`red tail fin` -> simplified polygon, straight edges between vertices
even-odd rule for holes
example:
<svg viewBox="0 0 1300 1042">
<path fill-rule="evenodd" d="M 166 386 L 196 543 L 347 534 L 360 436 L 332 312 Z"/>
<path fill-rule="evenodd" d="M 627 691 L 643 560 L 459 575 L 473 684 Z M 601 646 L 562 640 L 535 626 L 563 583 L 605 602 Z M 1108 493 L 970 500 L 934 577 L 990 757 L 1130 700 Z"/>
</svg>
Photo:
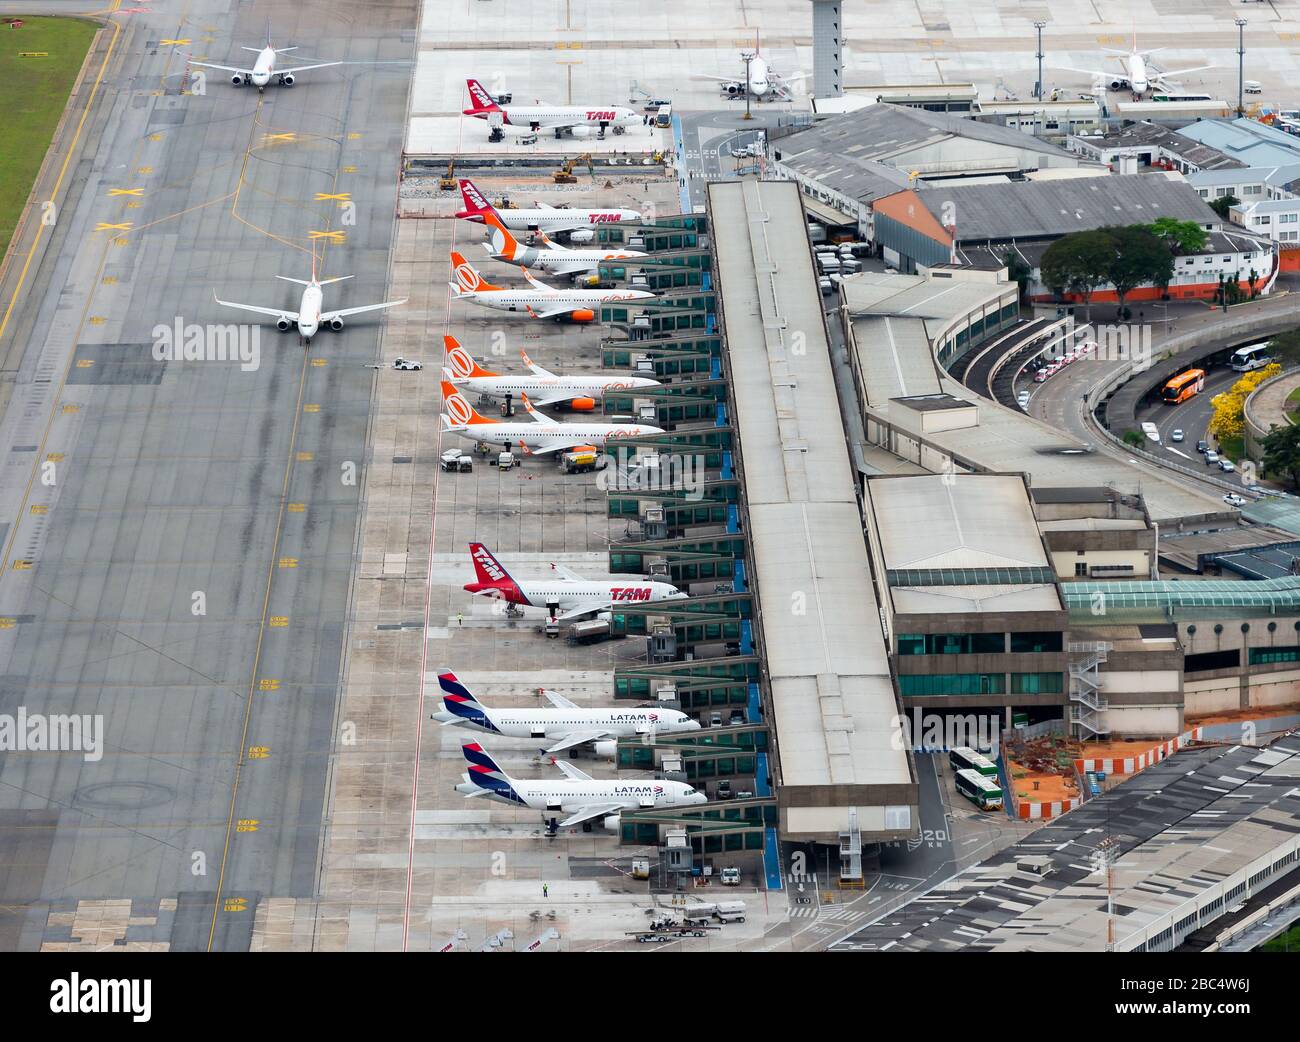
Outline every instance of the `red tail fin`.
<svg viewBox="0 0 1300 1042">
<path fill-rule="evenodd" d="M 515 581 L 484 544 L 477 542 L 469 543 L 470 554 L 476 573 L 476 582 L 464 585 L 467 591 L 473 593 L 490 593 L 495 596 L 502 597 L 509 602 L 519 604 L 530 604 L 529 600 Z"/>
<path fill-rule="evenodd" d="M 459 184 L 465 209 L 464 213 L 468 217 L 482 219 L 489 214 L 496 215 L 496 210 L 477 187 L 472 180 L 465 178 L 459 179 Z"/>
<path fill-rule="evenodd" d="M 494 99 L 486 90 L 477 79 L 467 78 L 466 83 L 471 105 L 468 109 L 463 110 L 464 115 L 479 115 L 500 110 Z"/>
</svg>

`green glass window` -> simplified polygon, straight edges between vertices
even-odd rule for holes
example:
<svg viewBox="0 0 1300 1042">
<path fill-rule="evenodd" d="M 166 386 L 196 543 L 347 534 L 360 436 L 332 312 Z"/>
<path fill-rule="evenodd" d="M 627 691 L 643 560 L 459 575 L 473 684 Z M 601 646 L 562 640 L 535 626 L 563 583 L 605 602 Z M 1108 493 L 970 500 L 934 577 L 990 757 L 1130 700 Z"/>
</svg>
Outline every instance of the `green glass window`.
<svg viewBox="0 0 1300 1042">
<path fill-rule="evenodd" d="M 1063 690 L 1063 674 L 1058 672 L 1049 673 L 1011 673 L 1011 693 L 1016 694 L 1060 694 Z"/>
<path fill-rule="evenodd" d="M 1032 631 L 1028 632 L 1014 632 L 1010 634 L 1010 650 L 1014 653 L 1032 653 L 1059 652 L 1063 650 L 1062 633 L 1058 631 Z"/>
<path fill-rule="evenodd" d="M 1250 665 L 1257 665 L 1300 661 L 1300 646 L 1281 646 L 1273 647 L 1249 648 L 1248 661 Z"/>
<path fill-rule="evenodd" d="M 941 654 L 1002 653 L 1005 649 L 1005 639 L 1002 633 L 982 634 L 898 634 L 897 641 L 899 655 L 936 655 Z"/>
<path fill-rule="evenodd" d="M 1004 694 L 1004 674 L 993 673 L 981 674 L 966 674 L 902 675 L 898 678 L 900 692 L 903 696 Z"/>
</svg>

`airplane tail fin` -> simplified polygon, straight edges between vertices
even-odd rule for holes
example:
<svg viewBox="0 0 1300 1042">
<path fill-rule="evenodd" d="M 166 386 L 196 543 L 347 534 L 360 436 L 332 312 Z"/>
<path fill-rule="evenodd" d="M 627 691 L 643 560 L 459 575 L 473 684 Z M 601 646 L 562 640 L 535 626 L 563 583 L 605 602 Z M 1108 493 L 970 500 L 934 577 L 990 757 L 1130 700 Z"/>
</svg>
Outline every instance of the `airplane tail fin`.
<svg viewBox="0 0 1300 1042">
<path fill-rule="evenodd" d="M 442 670 L 439 675 L 439 684 L 442 691 L 445 710 L 453 716 L 492 731 L 499 730 L 490 718 L 487 707 L 480 703 L 450 670 Z"/>
<path fill-rule="evenodd" d="M 455 379 L 465 379 L 475 377 L 495 377 L 501 375 L 497 372 L 487 370 L 480 365 L 459 343 L 454 336 L 444 335 L 444 349 L 450 372 Z"/>
<path fill-rule="evenodd" d="M 515 790 L 511 779 L 476 741 L 462 744 L 462 750 L 468 765 L 467 777 L 471 784 L 516 802 L 523 803 L 522 799 Z"/>
<path fill-rule="evenodd" d="M 456 386 L 449 381 L 443 380 L 441 384 L 445 413 L 455 425 L 463 426 L 481 424 L 494 424 L 502 421 L 483 416 L 477 412 Z"/>
<path fill-rule="evenodd" d="M 456 284 L 462 292 L 466 293 L 501 290 L 503 287 L 488 282 L 463 255 L 456 251 L 452 251 L 451 256 Z"/>
<path fill-rule="evenodd" d="M 464 115 L 480 115 L 496 111 L 501 111 L 495 100 L 476 78 L 467 78 L 466 84 L 471 104 L 470 108 L 463 110 Z"/>
<path fill-rule="evenodd" d="M 459 183 L 465 210 L 456 216 L 465 219 L 483 221 L 488 215 L 499 216 L 496 210 L 470 178 L 460 178 Z"/>
<path fill-rule="evenodd" d="M 465 585 L 464 589 L 468 592 L 477 594 L 481 593 L 505 599 L 510 603 L 523 604 L 532 604 L 517 583 L 483 543 L 475 542 L 469 544 L 471 557 L 476 573 L 476 582 Z"/>
<path fill-rule="evenodd" d="M 524 248 L 513 236 L 500 219 L 495 210 L 484 214 L 484 223 L 491 227 L 491 243 L 493 252 L 497 255 L 511 261 L 517 261 L 524 252 Z"/>
</svg>

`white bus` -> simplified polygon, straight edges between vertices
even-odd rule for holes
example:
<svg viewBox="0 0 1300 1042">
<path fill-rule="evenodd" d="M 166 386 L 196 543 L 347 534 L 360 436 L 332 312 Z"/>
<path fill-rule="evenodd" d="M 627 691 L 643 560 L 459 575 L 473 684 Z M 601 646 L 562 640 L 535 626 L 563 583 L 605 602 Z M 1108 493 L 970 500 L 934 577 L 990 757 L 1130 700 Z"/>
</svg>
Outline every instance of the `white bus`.
<svg viewBox="0 0 1300 1042">
<path fill-rule="evenodd" d="M 950 765 L 954 771 L 967 770 L 973 770 L 982 775 L 996 778 L 998 771 L 997 766 L 985 756 L 968 747 L 957 747 L 950 750 L 949 755 Z"/>
<path fill-rule="evenodd" d="M 973 770 L 964 769 L 956 772 L 955 781 L 957 791 L 972 802 L 982 810 L 996 810 L 1003 806 L 1003 796 L 1001 787 L 993 780 Z"/>
<path fill-rule="evenodd" d="M 1230 366 L 1233 371 L 1246 372 L 1261 368 L 1271 363 L 1273 359 L 1269 353 L 1269 345 L 1266 341 L 1237 349 L 1231 356 Z"/>
</svg>

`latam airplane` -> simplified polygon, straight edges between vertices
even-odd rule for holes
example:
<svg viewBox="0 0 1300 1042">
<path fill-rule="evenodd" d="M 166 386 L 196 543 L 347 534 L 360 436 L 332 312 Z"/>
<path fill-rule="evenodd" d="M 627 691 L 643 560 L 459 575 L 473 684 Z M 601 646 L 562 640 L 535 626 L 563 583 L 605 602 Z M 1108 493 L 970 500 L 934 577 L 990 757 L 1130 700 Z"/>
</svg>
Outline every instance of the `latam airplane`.
<svg viewBox="0 0 1300 1042">
<path fill-rule="evenodd" d="M 1170 90 L 1174 78 L 1194 72 L 1210 69 L 1214 65 L 1205 65 L 1177 70 L 1160 71 L 1150 64 L 1150 56 L 1162 48 L 1139 50 L 1136 32 L 1134 32 L 1132 49 L 1128 51 L 1105 49 L 1107 55 L 1120 58 L 1124 69 L 1124 74 L 1095 70 L 1061 67 L 1066 71 L 1085 74 L 1097 81 L 1108 83 L 1111 90 L 1131 89 L 1134 94 L 1141 95 L 1150 90 Z"/>
<path fill-rule="evenodd" d="M 549 700 L 551 706 L 520 709 L 493 709 L 481 703 L 449 669 L 439 673 L 439 682 L 443 695 L 444 710 L 431 715 L 444 726 L 456 725 L 513 738 L 544 739 L 551 743 L 540 751 L 551 755 L 591 742 L 596 756 L 608 759 L 614 759 L 618 738 L 667 732 L 699 730 L 700 723 L 679 710 L 654 708 L 583 709 L 557 693 L 542 689 L 541 693 Z"/>
<path fill-rule="evenodd" d="M 406 297 L 400 300 L 322 312 L 322 287 L 352 278 L 351 275 L 322 280 L 317 279 L 314 256 L 311 280 L 303 280 L 277 275 L 278 279 L 304 286 L 298 311 L 269 308 L 221 300 L 214 292 L 214 299 L 220 305 L 260 314 L 274 318 L 278 329 L 284 333 L 296 324 L 300 334 L 308 344 L 323 324 L 336 332 L 343 328 L 343 319 L 350 316 L 394 307 L 406 302 Z"/>
<path fill-rule="evenodd" d="M 532 289 L 513 289 L 488 282 L 461 253 L 452 250 L 451 256 L 456 282 L 449 284 L 454 298 L 497 310 L 525 313 L 534 318 L 551 318 L 579 323 L 595 322 L 595 309 L 606 304 L 653 298 L 656 294 L 643 290 L 617 289 L 556 289 L 534 278 L 527 268 L 521 270 Z"/>
<path fill-rule="evenodd" d="M 561 613 L 555 621 L 566 621 L 610 609 L 616 604 L 645 603 L 686 598 L 688 594 L 669 583 L 638 576 L 611 577 L 599 580 L 583 579 L 565 567 L 554 563 L 550 566 L 557 578 L 544 581 L 532 580 L 516 581 L 482 543 L 469 543 L 470 554 L 476 571 L 476 582 L 465 584 L 464 589 L 472 594 L 494 598 L 519 607 L 549 608 L 553 603 Z"/>
<path fill-rule="evenodd" d="M 492 123 L 494 114 L 500 116 L 500 130 L 523 134 L 532 134 L 542 129 L 553 129 L 557 138 L 577 127 L 597 127 L 602 137 L 606 128 L 612 128 L 616 134 L 623 134 L 628 126 L 644 125 L 642 117 L 629 108 L 612 105 L 590 106 L 499 106 L 493 97 L 477 79 L 470 78 L 465 81 L 472 106 L 463 110 L 463 114 Z"/>
<path fill-rule="evenodd" d="M 524 247 L 511 235 L 494 211 L 484 219 L 491 228 L 491 242 L 481 244 L 492 258 L 526 268 L 537 268 L 559 275 L 575 275 L 597 271 L 601 263 L 633 260 L 646 256 L 644 252 L 616 248 L 572 249 L 554 243 L 541 231 L 540 236 L 545 248 Z"/>
<path fill-rule="evenodd" d="M 555 234 L 566 232 L 570 243 L 584 243 L 595 239 L 593 228 L 602 225 L 621 223 L 640 223 L 644 217 L 640 211 L 622 208 L 585 209 L 542 206 L 535 208 L 507 208 L 502 211 L 496 210 L 470 179 L 460 179 L 459 183 L 465 209 L 456 214 L 456 218 L 477 223 L 486 223 L 487 214 L 493 213 L 504 226 L 514 232 L 539 231 Z"/>
<path fill-rule="evenodd" d="M 504 445 L 507 449 L 518 445 L 526 456 L 547 456 L 581 446 L 592 446 L 603 449 L 611 439 L 628 438 L 665 433 L 663 429 L 641 424 L 582 422 L 562 423 L 545 416 L 534 409 L 526 394 L 521 394 L 520 398 L 530 417 L 530 422 L 512 422 L 481 416 L 448 380 L 441 383 L 445 411 L 441 415 L 443 430 L 479 443 Z"/>
<path fill-rule="evenodd" d="M 721 91 L 732 98 L 743 97 L 747 93 L 758 100 L 787 101 L 792 99 L 792 88 L 794 84 L 807 78 L 808 74 L 800 73 L 787 78 L 780 77 L 762 55 L 756 31 L 755 48 L 747 69 L 747 80 L 698 74 L 692 79 L 707 80 L 719 83 Z"/>
<path fill-rule="evenodd" d="M 526 352 L 520 352 L 523 363 L 533 372 L 531 376 L 503 374 L 485 369 L 450 335 L 444 335 L 444 346 L 449 367 L 442 368 L 444 375 L 456 388 L 495 398 L 537 396 L 536 406 L 546 406 L 566 403 L 576 411 L 591 411 L 607 391 L 629 390 L 660 386 L 659 381 L 646 377 L 611 375 L 568 376 L 553 373 L 532 362 Z"/>
<path fill-rule="evenodd" d="M 243 46 L 242 50 L 258 54 L 251 68 L 230 66 L 198 61 L 189 56 L 187 64 L 229 72 L 231 83 L 237 87 L 249 84 L 257 87 L 262 93 L 273 78 L 280 86 L 293 87 L 296 74 L 309 70 L 342 65 L 341 61 L 318 63 L 287 68 L 277 68 L 278 55 L 296 51 L 298 47 L 274 48 L 270 41 L 270 27 L 268 23 L 267 44 L 261 48 Z"/>
<path fill-rule="evenodd" d="M 707 802 L 707 796 L 684 782 L 668 780 L 597 780 L 565 761 L 553 761 L 565 777 L 549 781 L 523 781 L 508 776 L 478 743 L 464 743 L 462 749 L 469 768 L 455 789 L 468 798 L 483 796 L 505 803 L 541 811 L 550 832 L 582 824 L 585 832 L 598 819 L 607 831 L 618 833 L 621 826 L 621 812 L 629 810 L 692 806 Z M 557 821 L 560 813 L 568 815 Z"/>
</svg>

